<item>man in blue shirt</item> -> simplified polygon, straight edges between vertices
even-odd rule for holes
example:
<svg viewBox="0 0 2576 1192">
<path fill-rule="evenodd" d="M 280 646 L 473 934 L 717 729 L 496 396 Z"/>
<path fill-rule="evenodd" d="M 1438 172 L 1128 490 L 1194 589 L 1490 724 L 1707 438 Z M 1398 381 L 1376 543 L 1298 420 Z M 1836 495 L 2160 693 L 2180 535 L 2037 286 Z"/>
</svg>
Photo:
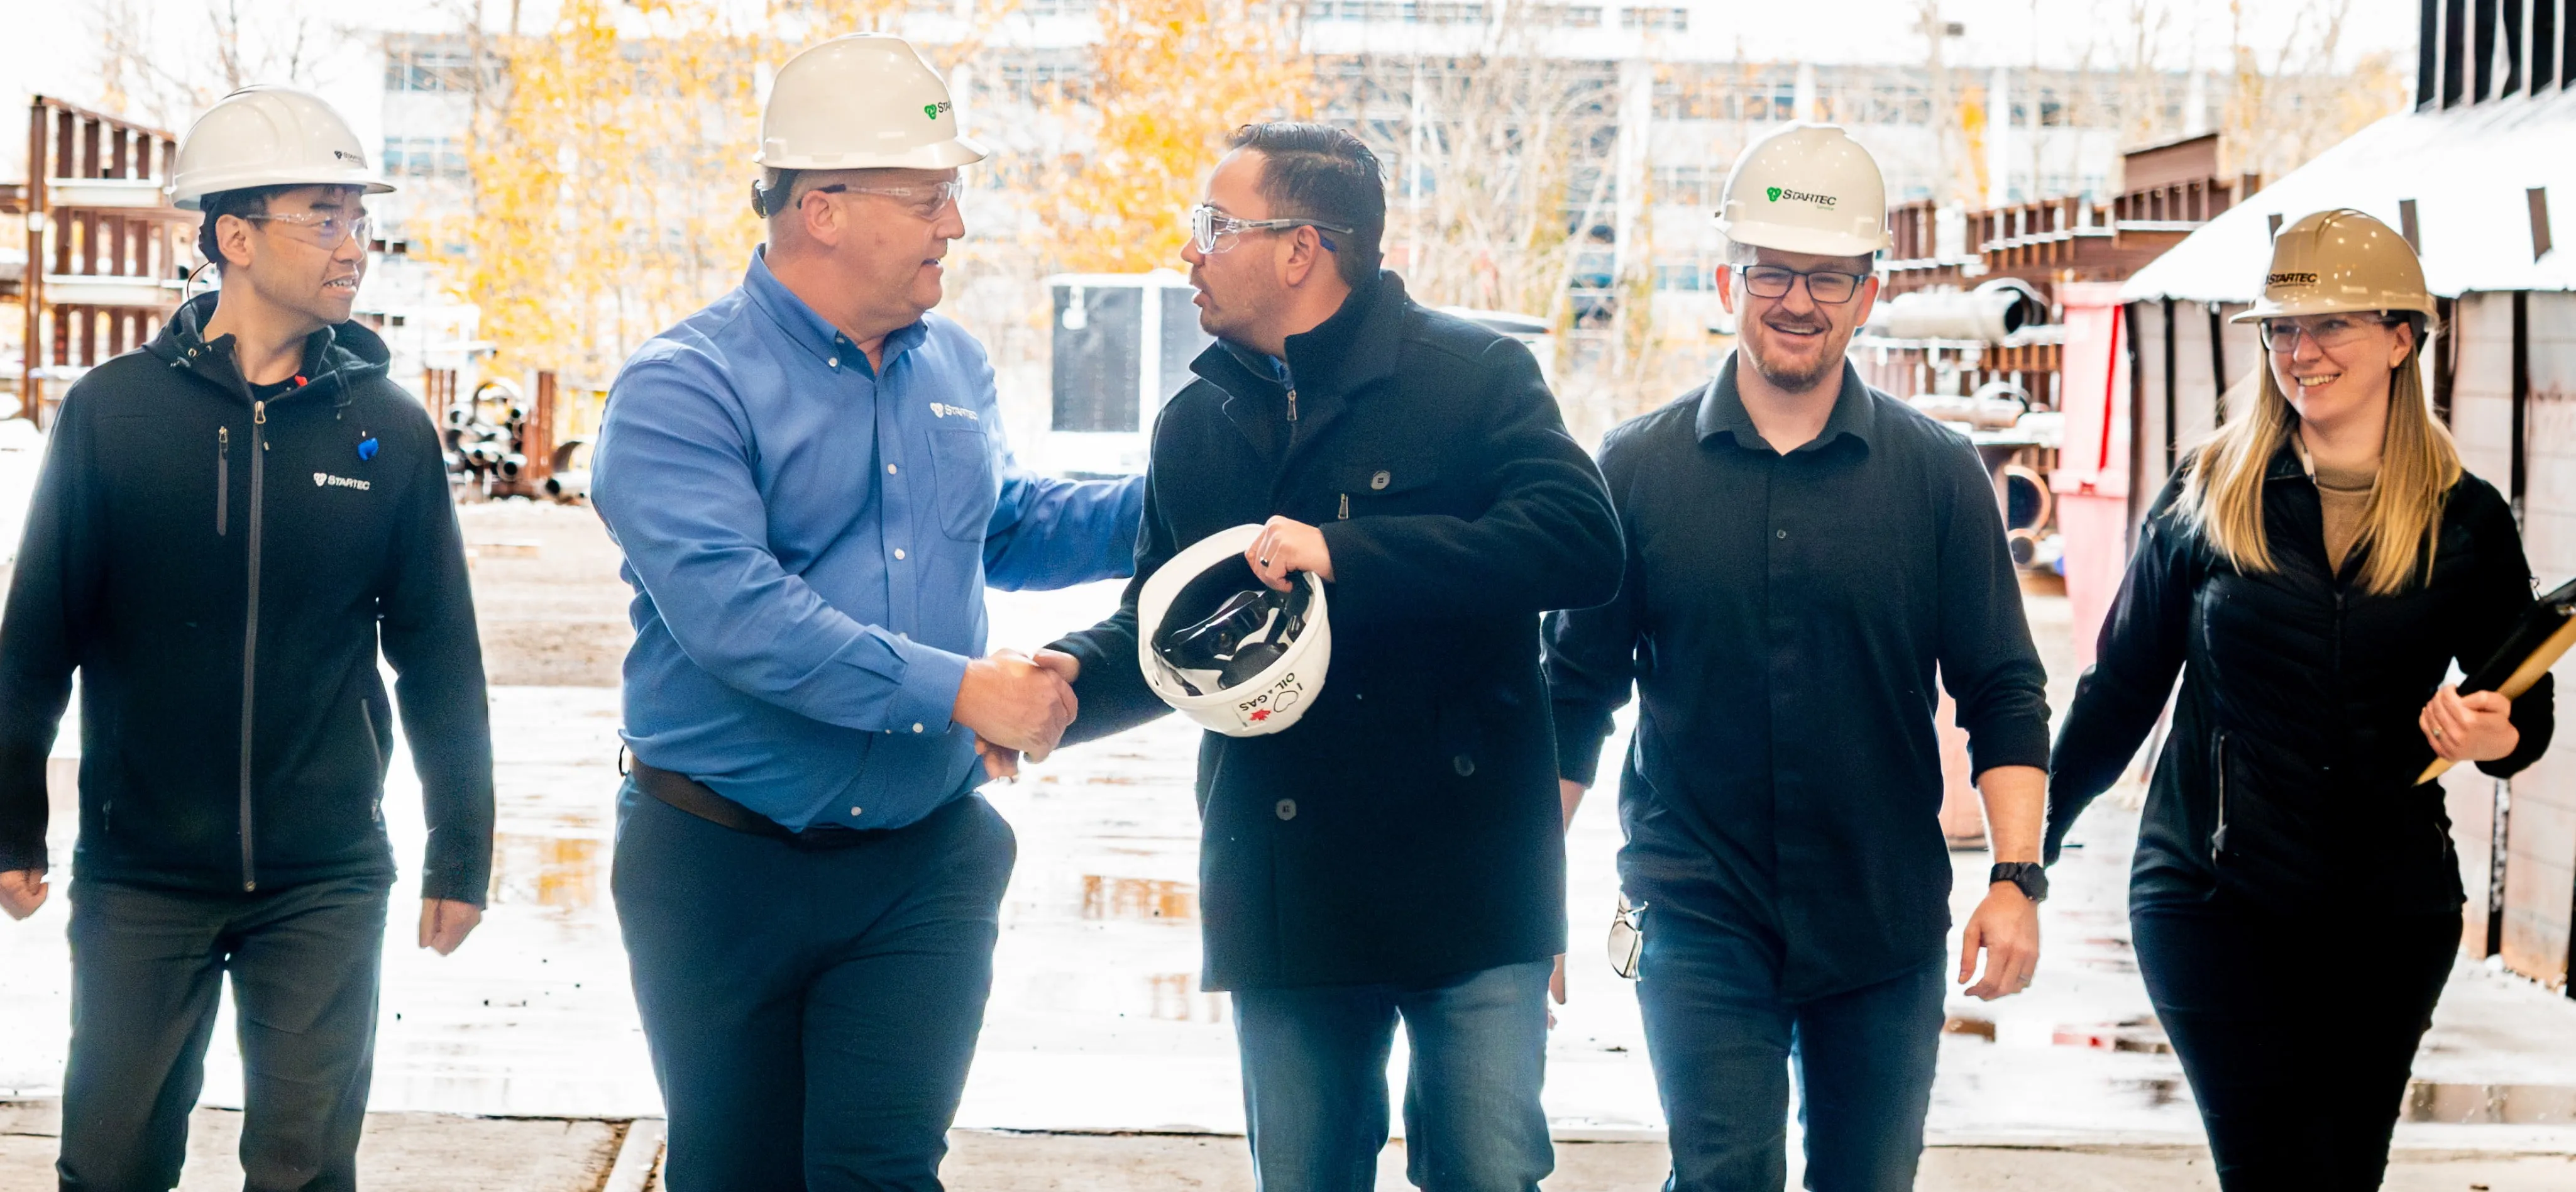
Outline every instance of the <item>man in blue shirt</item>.
<svg viewBox="0 0 2576 1192">
<path fill-rule="evenodd" d="M 988 993 L 999 902 L 1015 856 L 1011 830 L 973 790 L 1015 750 L 1043 758 L 1076 711 L 1059 656 L 985 658 L 984 587 L 1055 587 L 1128 574 L 1141 506 L 1140 483 L 1046 481 L 1018 469 L 1002 440 L 992 369 L 973 338 L 938 315 L 942 255 L 960 235 L 957 170 L 984 150 L 957 132 L 944 85 L 905 42 L 859 34 L 808 49 L 781 68 L 767 109 L 754 204 L 770 231 L 740 287 L 643 346 L 615 380 L 598 451 L 594 500 L 625 555 L 637 638 L 625 665 L 626 740 L 636 759 L 621 798 L 613 890 L 670 1129 L 666 1181 L 671 1188 L 933 1188 Z"/>
</svg>

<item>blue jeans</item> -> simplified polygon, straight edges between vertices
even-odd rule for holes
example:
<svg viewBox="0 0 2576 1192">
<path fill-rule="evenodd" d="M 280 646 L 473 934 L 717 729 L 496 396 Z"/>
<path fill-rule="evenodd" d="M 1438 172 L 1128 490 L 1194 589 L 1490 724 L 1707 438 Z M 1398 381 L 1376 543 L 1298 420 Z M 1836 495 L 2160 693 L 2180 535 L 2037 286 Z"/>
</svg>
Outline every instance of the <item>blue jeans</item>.
<svg viewBox="0 0 2576 1192">
<path fill-rule="evenodd" d="M 1807 1165 L 1805 1186 L 1818 1192 L 1901 1192 L 1913 1188 L 1937 1055 L 1945 989 L 1942 956 L 1876 985 L 1802 1002 L 1786 1002 L 1777 993 L 1783 946 L 1768 931 L 1736 923 L 1692 897 L 1694 883 L 1648 883 L 1631 874 L 1627 884 L 1632 900 L 1647 902 L 1638 994 L 1649 1051 L 1669 1126 L 1673 1166 L 1667 1192 L 1747 1192 L 1785 1187 L 1790 1067 L 1796 1068 Z"/>
<path fill-rule="evenodd" d="M 168 1189 L 177 1184 L 225 977 L 233 984 L 247 1101 L 238 1152 L 250 1192 L 326 1192 L 356 1188 L 356 1157 L 369 1090 L 390 882 L 382 876 L 313 882 L 252 893 L 178 891 L 77 879 L 70 884 L 73 1030 L 65 1083 L 58 1179 L 63 1190 Z"/>
<path fill-rule="evenodd" d="M 1540 1100 L 1547 1030 L 1545 999 L 1553 962 L 1537 961 L 1482 970 L 1419 985 L 1373 985 L 1241 990 L 1233 993 L 1249 1134 L 1258 1187 L 1273 1192 L 1368 1192 L 1375 1187 L 1376 1158 L 1389 1137 L 1386 1068 L 1399 1018 L 1407 1029 L 1411 1055 L 1404 1102 L 1409 1180 L 1434 1192 L 1530 1192 L 1553 1168 L 1553 1153 Z"/>
<path fill-rule="evenodd" d="M 961 797 L 905 828 L 872 833 L 849 847 L 819 848 L 734 831 L 674 809 L 638 791 L 630 781 L 621 792 L 612 885 L 641 1018 L 666 1108 L 669 1137 L 663 1185 L 675 1192 L 894 1189 L 936 1192 L 947 1132 L 959 1103 L 989 992 L 999 904 L 1017 851 L 1011 829 L 980 796 Z"/>
</svg>

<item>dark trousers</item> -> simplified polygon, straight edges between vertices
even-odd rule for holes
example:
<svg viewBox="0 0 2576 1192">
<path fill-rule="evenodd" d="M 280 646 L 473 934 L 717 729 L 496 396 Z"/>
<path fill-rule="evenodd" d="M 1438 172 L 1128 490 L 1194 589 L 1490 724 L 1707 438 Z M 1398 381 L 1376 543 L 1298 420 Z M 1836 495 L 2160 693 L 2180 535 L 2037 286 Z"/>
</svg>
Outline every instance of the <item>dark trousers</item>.
<svg viewBox="0 0 2576 1192">
<path fill-rule="evenodd" d="M 2202 1116 L 2221 1186 L 2231 1192 L 2293 1189 L 2326 1191 L 2379 1188 L 2413 1058 L 2452 965 L 2462 932 L 2461 914 L 2351 916 L 2338 924 L 2327 916 L 2280 916 L 2245 907 L 2222 896 L 2219 902 L 2132 907 L 2133 942 L 2153 1006 L 2182 1063 Z"/>
<path fill-rule="evenodd" d="M 1789 1002 L 1778 991 L 1784 950 L 1777 938 L 1717 911 L 1693 881 L 1648 882 L 1632 870 L 1625 883 L 1632 899 L 1647 902 L 1638 996 L 1651 1060 L 1668 1122 L 1673 1168 L 1665 1187 L 1672 1192 L 1749 1192 L 1784 1188 L 1790 1069 L 1795 1066 L 1807 1162 L 1805 1186 L 1822 1192 L 1903 1192 L 1914 1187 L 1943 1019 L 1944 962 L 1937 956 L 1897 977 L 1828 997 Z"/>
<path fill-rule="evenodd" d="M 241 894 L 181 892 L 78 879 L 70 884 L 73 1030 L 66 1073 L 58 1176 L 63 1190 L 163 1190 L 178 1182 L 225 974 L 232 979 L 245 1081 L 245 1109 L 239 1154 L 250 1192 L 351 1190 L 370 1079 L 389 882 L 371 876 Z"/>
<path fill-rule="evenodd" d="M 874 1189 L 932 1190 L 974 1050 L 990 985 L 1000 901 L 1016 856 L 1012 831 L 980 796 L 958 798 L 918 823 L 823 849 L 727 829 L 662 804 L 628 782 L 621 792 L 612 886 L 644 1029 L 666 1107 L 669 1135 L 664 1186 L 678 1192 Z"/>
<path fill-rule="evenodd" d="M 1410 1059 L 1404 1103 L 1409 1180 L 1430 1192 L 1532 1192 L 1553 1167 L 1553 1152 L 1540 1099 L 1547 1031 L 1546 993 L 1553 962 L 1537 960 L 1422 983 L 1242 990 L 1233 994 L 1256 1186 L 1266 1192 L 1367 1192 L 1376 1187 L 1376 1159 L 1388 1139 L 1387 1065 L 1398 1021 L 1408 1032 Z"/>
</svg>

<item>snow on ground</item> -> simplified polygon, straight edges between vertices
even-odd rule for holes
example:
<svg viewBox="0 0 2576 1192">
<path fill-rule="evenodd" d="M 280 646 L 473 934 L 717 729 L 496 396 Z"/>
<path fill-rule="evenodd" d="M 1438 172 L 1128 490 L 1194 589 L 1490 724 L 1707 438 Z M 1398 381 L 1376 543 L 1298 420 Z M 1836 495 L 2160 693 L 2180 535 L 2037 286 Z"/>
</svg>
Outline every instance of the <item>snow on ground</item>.
<svg viewBox="0 0 2576 1192">
<path fill-rule="evenodd" d="M 1019 865 L 1007 895 L 993 998 L 959 1124 L 972 1127 L 1241 1130 L 1242 1117 L 1227 999 L 1197 989 L 1196 821 L 1188 786 L 1195 734 L 1172 717 L 1117 738 L 1067 751 L 989 795 L 1019 833 Z M 607 891 L 619 704 L 613 689 L 506 687 L 493 691 L 500 805 L 494 900 L 481 929 L 455 957 L 439 958 L 413 947 L 413 874 L 406 873 L 390 928 L 373 1108 L 506 1115 L 630 1116 L 659 1112 Z M 1953 1003 L 1965 1031 L 1945 1035 L 1930 1122 L 1936 1140 L 2197 1140 L 2197 1121 L 2173 1056 L 2144 1049 L 2154 1037 L 2121 910 L 2135 815 L 2111 799 L 2087 816 L 2044 909 L 2045 956 L 2033 991 L 1998 1003 Z M 1632 988 L 1608 972 L 1601 941 L 1615 893 L 1616 821 L 1605 796 L 1578 816 L 1569 844 L 1572 1002 L 1561 1010 L 1551 1049 L 1547 1109 L 1563 1136 L 1615 1138 L 1662 1128 Z M 2517 979 L 2464 965 L 2442 1006 L 2420 1070 L 2439 1080 L 2576 1086 L 2576 1005 Z M 58 1088 L 67 1031 L 66 899 L 58 894 L 34 920 L 0 928 L 0 1098 L 52 1095 Z M 994 644 L 1032 648 L 1107 611 L 1117 586 L 1099 585 L 1060 594 L 993 594 Z M 2405 1127 L 2419 1144 L 2576 1147 L 2576 1140 L 2520 1127 Z M 398 758 L 385 807 L 400 858 L 415 866 L 423 833 L 408 758 Z M 242 1087 L 228 1019 L 219 1028 L 204 1101 L 238 1106 Z M 1984 854 L 1959 854 L 1953 916 L 1962 921 L 1983 889 Z M 59 806 L 51 844 L 67 866 L 73 822 Z M 58 753 L 76 750 L 77 727 L 67 725 Z"/>
</svg>

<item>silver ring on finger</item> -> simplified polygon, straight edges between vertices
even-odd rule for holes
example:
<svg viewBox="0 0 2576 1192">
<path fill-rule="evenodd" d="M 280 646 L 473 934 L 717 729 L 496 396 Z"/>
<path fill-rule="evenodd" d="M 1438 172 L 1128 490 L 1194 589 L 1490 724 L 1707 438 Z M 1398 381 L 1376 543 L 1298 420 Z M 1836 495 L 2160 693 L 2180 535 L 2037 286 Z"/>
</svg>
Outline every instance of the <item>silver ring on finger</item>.
<svg viewBox="0 0 2576 1192">
<path fill-rule="evenodd" d="M 2444 733 L 2441 728 L 2436 727 L 2431 730 L 2431 736 L 2438 741 L 2444 738 Z"/>
</svg>

